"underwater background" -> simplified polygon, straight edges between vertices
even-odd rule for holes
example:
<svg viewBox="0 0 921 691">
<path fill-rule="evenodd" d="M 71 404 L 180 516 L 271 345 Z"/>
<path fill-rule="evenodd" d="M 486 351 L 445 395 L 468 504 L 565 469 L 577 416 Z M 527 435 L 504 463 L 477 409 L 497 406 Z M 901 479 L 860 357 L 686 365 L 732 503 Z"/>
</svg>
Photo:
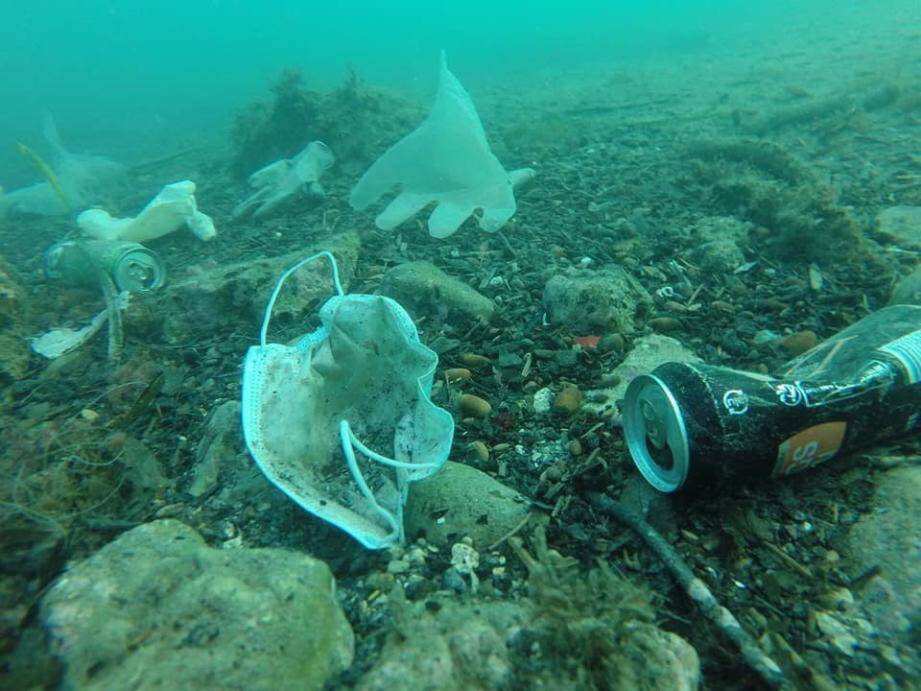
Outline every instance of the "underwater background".
<svg viewBox="0 0 921 691">
<path fill-rule="evenodd" d="M 918 0 L 405 2 L 6 0 L 0 11 L 0 688 L 19 689 L 611 689 L 897 689 L 921 686 L 921 575 L 918 380 L 883 389 L 892 398 L 816 440 L 817 456 L 796 457 L 797 416 L 743 439 L 719 421 L 691 428 L 691 481 L 673 493 L 660 492 L 639 473 L 628 439 L 629 384 L 667 362 L 684 371 L 710 366 L 729 381 L 779 380 L 806 356 L 850 382 L 847 357 L 908 334 L 905 361 L 921 363 L 921 4 Z M 319 253 L 272 293 L 284 271 Z M 389 456 L 415 464 L 396 471 Z"/>
<path fill-rule="evenodd" d="M 238 109 L 265 91 L 266 82 L 286 66 L 303 69 L 312 88 L 331 88 L 352 68 L 369 82 L 424 101 L 434 87 L 432 66 L 443 48 L 470 89 L 503 91 L 548 82 L 558 71 L 617 63 L 638 70 L 690 60 L 704 67 L 719 61 L 721 68 L 754 69 L 790 50 L 814 50 L 809 59 L 816 80 L 840 77 L 841 58 L 816 45 L 824 37 L 847 37 L 849 65 L 861 55 L 872 58 L 873 45 L 861 45 L 860 34 L 880 26 L 903 31 L 917 21 L 915 2 L 895 0 L 878 3 L 861 1 L 785 0 L 741 5 L 731 0 L 626 2 L 580 1 L 561 7 L 555 2 L 347 2 L 333 4 L 277 0 L 260 5 L 244 0 L 192 0 L 183 3 L 88 0 L 78 3 L 44 1 L 33 3 L 5 2 L 0 10 L 0 53 L 4 106 L 0 115 L 0 129 L 13 141 L 37 136 L 42 111 L 53 113 L 65 135 L 87 149 L 114 147 L 131 155 L 148 156 L 175 138 L 216 136 L 215 128 L 227 127 Z M 7 189 L 26 179 L 29 167 L 7 147 L 0 155 L 3 184 Z M 886 57 L 895 71 L 911 49 L 910 44 Z"/>
</svg>

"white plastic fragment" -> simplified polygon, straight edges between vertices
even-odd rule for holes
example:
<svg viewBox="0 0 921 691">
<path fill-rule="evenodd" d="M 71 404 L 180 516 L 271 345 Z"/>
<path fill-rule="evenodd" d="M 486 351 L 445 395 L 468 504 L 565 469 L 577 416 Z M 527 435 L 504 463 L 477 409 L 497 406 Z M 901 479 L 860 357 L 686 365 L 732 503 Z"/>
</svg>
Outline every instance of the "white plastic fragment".
<svg viewBox="0 0 921 691">
<path fill-rule="evenodd" d="M 90 340 L 101 328 L 107 320 L 108 314 L 108 309 L 104 309 L 95 316 L 88 325 L 76 330 L 68 327 L 62 327 L 28 339 L 31 349 L 38 354 L 48 359 L 55 359 L 81 346 Z M 128 307 L 130 293 L 126 292 L 119 293 L 117 308 L 123 310 Z"/>
<path fill-rule="evenodd" d="M 253 173 L 248 179 L 248 183 L 255 191 L 235 208 L 232 215 L 237 218 L 252 212 L 255 218 L 265 215 L 296 194 L 301 192 L 317 196 L 324 196 L 324 191 L 319 182 L 320 175 L 334 163 L 335 158 L 327 145 L 320 141 L 312 141 L 295 157 L 277 161 Z"/>
<path fill-rule="evenodd" d="M 198 210 L 194 194 L 196 189 L 195 183 L 188 179 L 165 186 L 135 218 L 114 218 L 103 209 L 88 209 L 77 216 L 77 224 L 86 235 L 101 240 L 124 240 L 141 242 L 167 235 L 186 225 L 198 238 L 208 241 L 217 235 L 212 218 Z"/>
<path fill-rule="evenodd" d="M 438 90 L 431 111 L 419 127 L 387 150 L 366 172 L 351 191 L 350 202 L 353 208 L 364 209 L 397 186 L 400 192 L 376 218 L 376 226 L 389 231 L 413 216 L 430 204 L 437 204 L 428 219 L 429 232 L 433 237 L 443 238 L 453 234 L 468 217 L 480 209 L 479 225 L 486 232 L 498 231 L 516 212 L 513 187 L 534 177 L 532 168 L 507 172 L 492 152 L 473 102 L 459 81 L 448 69 L 444 53 L 442 53 Z"/>
</svg>

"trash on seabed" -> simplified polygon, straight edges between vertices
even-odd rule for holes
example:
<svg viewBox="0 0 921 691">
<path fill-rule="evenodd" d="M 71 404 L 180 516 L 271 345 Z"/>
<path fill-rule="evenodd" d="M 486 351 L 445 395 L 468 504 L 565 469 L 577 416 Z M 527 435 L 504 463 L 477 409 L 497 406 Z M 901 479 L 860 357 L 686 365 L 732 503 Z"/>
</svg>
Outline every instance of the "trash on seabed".
<svg viewBox="0 0 921 691">
<path fill-rule="evenodd" d="M 434 405 L 429 397 L 438 355 L 421 343 L 413 321 L 398 302 L 379 295 L 345 294 L 339 281 L 335 259 L 330 252 L 322 252 L 298 262 L 281 276 L 266 309 L 259 344 L 250 348 L 245 359 L 242 388 L 242 422 L 245 441 L 259 468 L 276 486 L 307 511 L 349 533 L 368 548 L 379 549 L 403 539 L 403 510 L 410 482 L 430 476 L 443 466 L 450 453 L 454 429 L 452 414 Z M 266 342 L 272 309 L 285 280 L 300 267 L 323 256 L 331 262 L 336 293 L 320 307 L 321 327 L 290 345 Z"/>
<path fill-rule="evenodd" d="M 45 272 L 48 278 L 72 285 L 86 286 L 98 283 L 100 270 L 110 277 L 119 291 L 146 292 L 160 287 L 165 279 L 165 267 L 158 254 L 138 243 L 123 241 L 79 241 L 67 240 L 55 244 L 45 252 Z"/>
<path fill-rule="evenodd" d="M 282 204 L 299 194 L 322 197 L 325 193 L 319 182 L 321 175 L 334 163 L 335 158 L 327 145 L 320 141 L 313 141 L 294 157 L 273 162 L 250 175 L 247 182 L 254 191 L 235 208 L 232 214 L 233 218 L 238 218 L 251 213 L 258 218 L 273 211 Z"/>
<path fill-rule="evenodd" d="M 49 279 L 72 285 L 83 286 L 99 285 L 106 302 L 106 308 L 94 317 L 88 325 L 78 329 L 61 327 L 29 339 L 33 351 L 49 359 L 54 359 L 88 342 L 107 320 L 109 325 L 109 358 L 114 361 L 119 356 L 123 339 L 121 312 L 128 307 L 128 295 L 133 292 L 148 292 L 161 286 L 165 279 L 165 268 L 160 256 L 136 242 L 82 241 L 67 240 L 55 244 L 45 252 L 45 272 Z"/>
<path fill-rule="evenodd" d="M 627 443 L 635 464 L 648 482 L 661 492 L 674 492 L 686 484 L 701 485 L 708 479 L 779 477 L 814 467 L 840 453 L 910 432 L 921 426 L 921 306 L 897 305 L 877 311 L 782 366 L 773 377 L 721 367 L 686 363 L 666 363 L 632 381 L 625 395 L 623 423 Z"/>
<path fill-rule="evenodd" d="M 167 235 L 185 226 L 204 242 L 216 237 L 216 231 L 212 218 L 198 210 L 195 196 L 196 184 L 189 180 L 184 180 L 165 186 L 139 213 L 136 217 L 114 218 L 107 211 L 97 208 L 85 210 L 77 218 L 77 224 L 87 236 L 106 241 L 146 241 Z"/>
</svg>

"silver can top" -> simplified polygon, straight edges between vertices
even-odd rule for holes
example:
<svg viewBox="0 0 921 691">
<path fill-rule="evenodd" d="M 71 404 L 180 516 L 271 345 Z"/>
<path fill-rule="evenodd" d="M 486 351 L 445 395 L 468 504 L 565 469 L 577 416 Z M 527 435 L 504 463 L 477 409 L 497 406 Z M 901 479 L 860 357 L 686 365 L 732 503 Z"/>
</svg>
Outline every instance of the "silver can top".
<svg viewBox="0 0 921 691">
<path fill-rule="evenodd" d="M 690 459 L 688 438 L 683 418 L 677 402 L 667 385 L 655 375 L 640 375 L 631 382 L 626 391 L 624 403 L 623 426 L 629 451 L 639 471 L 652 486 L 661 492 L 670 493 L 679 489 L 687 478 Z"/>
<path fill-rule="evenodd" d="M 146 248 L 140 247 L 127 251 L 119 257 L 112 268 L 112 278 L 119 291 L 140 292 L 145 292 L 153 290 L 161 286 L 165 279 L 165 269 L 162 262 L 156 254 Z"/>
</svg>

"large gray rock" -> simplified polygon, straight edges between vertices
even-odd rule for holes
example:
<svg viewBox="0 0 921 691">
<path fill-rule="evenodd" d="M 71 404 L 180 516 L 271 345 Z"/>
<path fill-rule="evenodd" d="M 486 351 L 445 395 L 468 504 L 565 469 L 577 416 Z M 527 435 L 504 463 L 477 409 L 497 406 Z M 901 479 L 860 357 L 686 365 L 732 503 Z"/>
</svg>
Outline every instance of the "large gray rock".
<svg viewBox="0 0 921 691">
<path fill-rule="evenodd" d="M 621 266 L 612 265 L 598 271 L 581 270 L 554 276 L 546 283 L 543 296 L 543 303 L 551 322 L 555 324 L 564 324 L 577 331 L 602 333 L 613 331 L 629 334 L 634 332 L 634 320 L 638 312 L 651 305 L 651 298 L 643 286 Z"/>
<path fill-rule="evenodd" d="M 885 209 L 877 216 L 878 229 L 880 233 L 903 247 L 917 248 L 921 246 L 921 206 L 908 206 L 902 205 Z"/>
<path fill-rule="evenodd" d="M 60 577 L 42 600 L 41 613 L 54 651 L 65 664 L 64 688 L 149 690 L 156 689 L 321 689 L 328 678 L 351 665 L 354 638 L 335 596 L 335 582 L 326 564 L 308 556 L 277 549 L 220 550 L 208 547 L 195 530 L 175 520 L 159 520 L 131 530 L 83 562 L 73 565 Z"/>
<path fill-rule="evenodd" d="M 313 247 L 274 257 L 216 266 L 169 282 L 163 289 L 152 293 L 132 296 L 131 308 L 125 311 L 126 334 L 160 333 L 168 342 L 185 343 L 192 339 L 217 333 L 241 332 L 248 335 L 257 336 L 268 300 L 281 274 L 302 258 L 324 249 L 330 250 L 337 258 L 339 273 L 343 288 L 347 290 L 357 259 L 361 243 L 356 233 L 344 233 Z M 334 294 L 328 261 L 319 259 L 289 276 L 272 312 L 273 324 L 304 323 L 323 301 Z"/>
<path fill-rule="evenodd" d="M 457 318 L 474 321 L 489 321 L 494 314 L 495 306 L 493 302 L 468 285 L 446 273 L 428 261 L 415 261 L 393 267 L 384 275 L 381 290 L 383 294 L 394 299 L 407 309 L 414 318 L 425 316 L 448 319 Z"/>
<path fill-rule="evenodd" d="M 521 522 L 529 511 L 529 504 L 519 493 L 473 467 L 448 461 L 439 472 L 430 478 L 412 484 L 404 515 L 406 534 L 411 539 L 421 534 L 432 543 L 441 546 L 456 542 L 466 536 L 472 538 L 477 548 L 485 548 L 507 534 Z"/>
<path fill-rule="evenodd" d="M 911 629 L 921 623 L 921 539 L 917 519 L 921 512 L 921 466 L 909 466 L 891 470 L 879 477 L 872 511 L 862 516 L 852 529 L 850 537 L 852 560 L 865 569 L 878 564 L 881 568 L 880 575 L 868 581 L 859 592 L 860 601 L 878 629 L 907 640 L 913 635 Z"/>
<path fill-rule="evenodd" d="M 617 400 L 623 398 L 626 388 L 633 379 L 642 374 L 647 374 L 660 365 L 666 362 L 701 362 L 700 358 L 674 338 L 657 334 L 653 334 L 638 339 L 634 342 L 633 347 L 624 359 L 613 371 L 616 376 L 617 384 L 610 388 L 597 390 L 605 394 L 604 400 Z"/>
<path fill-rule="evenodd" d="M 386 643 L 377 663 L 360 681 L 357 687 L 360 691 L 389 691 L 406 688 L 451 691 L 507 688 L 514 674 L 506 641 L 512 634 L 528 622 L 530 610 L 521 603 L 503 602 L 459 602 L 447 600 L 437 612 L 428 611 L 422 603 L 403 603 L 401 619 L 404 623 L 399 635 L 391 636 Z"/>
</svg>

